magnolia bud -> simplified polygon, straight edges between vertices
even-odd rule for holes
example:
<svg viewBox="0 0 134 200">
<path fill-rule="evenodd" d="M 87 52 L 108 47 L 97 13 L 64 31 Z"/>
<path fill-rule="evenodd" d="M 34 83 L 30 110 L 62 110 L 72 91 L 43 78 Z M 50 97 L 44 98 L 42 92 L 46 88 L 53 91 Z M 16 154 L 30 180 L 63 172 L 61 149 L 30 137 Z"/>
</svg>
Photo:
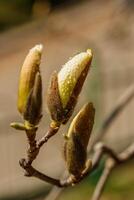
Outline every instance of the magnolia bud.
<svg viewBox="0 0 134 200">
<path fill-rule="evenodd" d="M 58 81 L 59 93 L 61 100 L 63 108 L 65 108 L 67 105 L 71 95 L 79 79 L 79 78 L 84 70 L 91 62 L 92 55 L 91 50 L 87 50 L 87 52 L 83 52 L 75 56 L 66 63 L 62 68 L 58 74 Z"/>
<path fill-rule="evenodd" d="M 35 82 L 35 78 L 38 71 L 39 73 L 39 67 L 41 59 L 42 50 L 43 46 L 41 45 L 36 45 L 35 47 L 30 50 L 24 62 L 21 70 L 19 83 L 18 98 L 18 109 L 21 114 L 25 114 L 24 113 L 26 109 L 26 106 L 28 98 L 28 95 L 29 97 L 31 91 L 33 88 Z"/>
<path fill-rule="evenodd" d="M 42 116 L 41 111 L 42 113 L 42 87 L 41 76 L 39 72 L 37 72 L 35 79 L 34 85 L 32 90 L 31 91 L 27 99 L 27 101 L 24 113 L 24 119 L 30 123 L 30 124 L 37 125 L 39 122 Z"/>
<path fill-rule="evenodd" d="M 81 175 L 83 170 L 85 169 L 85 165 L 87 156 L 87 147 L 91 133 L 93 126 L 94 122 L 95 110 L 92 103 L 88 103 L 82 108 L 73 120 L 71 124 L 68 132 L 66 136 L 67 139 L 64 146 L 64 153 L 67 166 L 69 173 L 76 177 Z"/>
<path fill-rule="evenodd" d="M 66 123 L 72 114 L 72 113 L 77 102 L 77 99 L 79 95 L 86 77 L 92 60 L 92 54 L 91 50 L 87 50 L 87 52 L 83 52 L 75 56 L 66 63 L 62 68 L 58 74 L 55 73 L 52 75 L 50 87 L 49 87 L 47 100 L 48 106 L 52 119 L 61 123 Z"/>
</svg>

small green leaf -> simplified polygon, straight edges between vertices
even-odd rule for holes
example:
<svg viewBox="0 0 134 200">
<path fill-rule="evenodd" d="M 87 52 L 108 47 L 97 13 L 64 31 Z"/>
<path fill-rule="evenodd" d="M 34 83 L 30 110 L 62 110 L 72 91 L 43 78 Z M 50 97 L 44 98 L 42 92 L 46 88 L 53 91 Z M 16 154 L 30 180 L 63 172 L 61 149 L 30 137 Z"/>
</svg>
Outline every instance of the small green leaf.
<svg viewBox="0 0 134 200">
<path fill-rule="evenodd" d="M 16 122 L 12 122 L 10 125 L 11 127 L 16 129 L 19 130 L 26 130 L 26 128 L 24 124 L 22 123 Z"/>
</svg>

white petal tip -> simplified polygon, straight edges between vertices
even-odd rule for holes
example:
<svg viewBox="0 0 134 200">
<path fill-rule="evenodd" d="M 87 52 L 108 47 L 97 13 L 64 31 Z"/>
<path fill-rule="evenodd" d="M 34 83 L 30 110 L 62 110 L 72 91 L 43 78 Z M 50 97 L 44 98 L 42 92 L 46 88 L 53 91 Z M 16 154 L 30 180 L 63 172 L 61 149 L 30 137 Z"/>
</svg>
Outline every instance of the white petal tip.
<svg viewBox="0 0 134 200">
<path fill-rule="evenodd" d="M 91 49 L 87 49 L 86 53 L 87 52 L 91 57 L 92 55 L 92 50 Z"/>
<path fill-rule="evenodd" d="M 43 49 L 43 45 L 41 44 L 37 44 L 39 45 L 35 45 L 32 49 L 29 50 L 32 51 L 39 51 L 37 52 L 42 53 Z"/>
</svg>

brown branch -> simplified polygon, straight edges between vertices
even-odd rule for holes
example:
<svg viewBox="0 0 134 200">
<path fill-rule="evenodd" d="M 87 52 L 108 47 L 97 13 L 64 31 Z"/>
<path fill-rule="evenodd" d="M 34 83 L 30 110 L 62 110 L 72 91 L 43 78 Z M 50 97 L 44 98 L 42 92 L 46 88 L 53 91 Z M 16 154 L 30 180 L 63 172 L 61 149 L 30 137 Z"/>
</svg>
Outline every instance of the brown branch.
<svg viewBox="0 0 134 200">
<path fill-rule="evenodd" d="M 29 148 L 27 152 L 27 159 L 26 159 L 28 164 L 32 164 L 32 163 L 35 159 L 39 153 L 40 148 L 44 145 L 43 144 L 47 142 L 49 138 L 56 134 L 58 132 L 59 128 L 59 126 L 57 127 L 51 127 L 51 124 L 48 131 L 39 141 L 37 141 L 35 140 L 37 129 L 38 128 L 34 128 L 32 129 L 26 130 L 26 134 L 28 139 Z"/>
<path fill-rule="evenodd" d="M 93 160 L 93 166 L 91 170 L 85 173 L 77 180 L 74 181 L 76 182 L 72 182 L 72 180 L 70 179 L 61 180 L 55 179 L 44 174 L 37 170 L 31 165 L 32 163 L 33 157 L 31 157 L 34 155 L 32 151 L 32 156 L 28 156 L 30 157 L 29 162 L 25 159 L 21 159 L 20 161 L 20 165 L 25 171 L 25 176 L 31 177 L 35 177 L 43 181 L 45 181 L 51 184 L 55 185 L 59 187 L 67 187 L 73 184 L 79 183 L 82 180 L 90 173 L 94 170 L 95 170 L 99 163 L 101 159 L 104 154 L 105 153 L 111 155 L 117 162 L 118 160 L 118 158 L 117 158 L 115 153 L 110 149 L 102 144 L 98 144 L 96 148 L 96 151 Z M 31 139 L 35 138 L 30 136 L 33 136 L 29 134 Z M 35 144 L 35 142 L 33 143 L 29 143 L 31 144 Z"/>
<path fill-rule="evenodd" d="M 97 132 L 97 133 L 94 138 L 91 138 L 91 142 L 89 142 L 88 154 L 89 153 L 90 153 L 94 146 L 97 142 L 101 141 L 101 140 L 107 132 L 109 128 L 112 124 L 114 122 L 115 118 L 119 116 L 119 115 L 132 99 L 133 99 L 134 95 L 134 85 L 132 85 L 128 88 L 127 88 L 123 94 L 119 99 L 116 105 L 115 106 L 103 122 L 101 126 Z M 54 186 L 51 190 L 47 196 L 44 200 L 52 200 L 50 199 L 56 200 L 60 194 L 63 190 L 63 188 L 58 188 Z M 93 168 L 95 169 L 99 162 L 97 158 L 97 157 L 100 158 L 99 154 L 102 154 L 101 150 L 99 151 L 98 149 L 98 151 L 95 155 L 93 159 Z M 63 173 L 61 177 L 64 176 L 65 173 Z M 50 197 L 52 196 L 53 198 Z"/>
<path fill-rule="evenodd" d="M 108 181 L 109 176 L 111 173 L 112 169 L 116 167 L 116 166 L 132 159 L 133 157 L 134 159 L 134 143 L 132 144 L 124 151 L 115 157 L 111 154 L 109 154 L 109 156 L 106 161 L 105 164 L 105 166 L 102 174 L 98 183 L 96 187 L 93 195 L 92 200 L 99 200 L 101 196 L 105 186 L 107 179 Z"/>
<path fill-rule="evenodd" d="M 29 163 L 29 165 L 32 164 L 33 160 L 35 159 L 39 152 L 39 149 L 37 149 L 36 144 L 36 138 L 35 140 L 37 128 L 35 129 L 35 128 L 30 130 L 26 130 L 26 133 L 28 140 L 29 147 L 27 151 L 27 157 L 26 161 L 28 165 Z"/>
<path fill-rule="evenodd" d="M 50 126 L 48 131 L 45 136 L 43 136 L 37 143 L 35 139 L 36 135 L 37 128 L 29 129 L 31 130 L 26 130 L 26 134 L 28 139 L 29 147 L 27 153 L 27 157 L 26 159 L 22 159 L 19 161 L 20 165 L 25 171 L 25 176 L 31 177 L 35 177 L 43 181 L 45 181 L 54 185 L 59 186 L 57 187 L 62 187 L 62 185 L 58 179 L 55 179 L 44 174 L 35 169 L 32 165 L 32 163 L 36 158 L 39 153 L 40 149 L 43 145 L 45 143 L 49 140 L 48 139 L 57 133 L 59 129 L 59 125 L 58 127 L 54 127 Z"/>
<path fill-rule="evenodd" d="M 114 166 L 113 166 L 114 164 L 115 163 L 110 161 L 112 161 L 114 160 L 109 159 L 111 160 L 107 160 L 106 164 L 100 179 L 98 183 L 97 182 L 97 187 L 96 185 L 95 191 L 93 195 L 91 200 L 99 200 L 103 191 L 107 180 Z M 109 162 L 112 162 L 110 163 L 112 164 L 110 164 Z"/>
<path fill-rule="evenodd" d="M 53 136 L 57 133 L 60 127 L 60 124 L 59 126 L 55 126 L 55 127 L 50 126 L 48 131 L 37 143 L 37 147 L 40 148 L 41 148 L 41 145 L 42 147 L 44 143 L 45 143 Z"/>
<path fill-rule="evenodd" d="M 61 187 L 60 181 L 57 179 L 55 179 L 44 174 L 40 172 L 30 165 L 30 164 L 28 165 L 25 159 L 21 159 L 19 163 L 20 163 L 20 165 L 25 171 L 25 176 L 31 177 L 35 177 L 43 181 L 45 181 L 51 184 L 55 185 L 59 187 Z"/>
</svg>

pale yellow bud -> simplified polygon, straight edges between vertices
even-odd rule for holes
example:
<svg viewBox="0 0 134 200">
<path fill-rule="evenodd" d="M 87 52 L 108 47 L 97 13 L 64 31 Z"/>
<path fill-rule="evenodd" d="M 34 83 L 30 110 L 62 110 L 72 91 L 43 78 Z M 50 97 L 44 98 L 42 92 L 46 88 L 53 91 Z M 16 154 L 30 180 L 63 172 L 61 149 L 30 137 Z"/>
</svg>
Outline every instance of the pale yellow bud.
<svg viewBox="0 0 134 200">
<path fill-rule="evenodd" d="M 87 149 L 88 141 L 89 141 L 93 126 L 94 122 L 95 110 L 92 103 L 89 103 L 84 106 L 83 107 L 75 117 L 72 122 L 70 126 L 69 130 L 66 136 L 66 141 L 64 145 L 64 154 L 67 166 L 69 173 L 76 177 L 78 176 L 79 177 L 82 173 L 85 168 L 87 153 Z"/>
<path fill-rule="evenodd" d="M 26 104 L 27 104 L 28 97 L 34 85 L 35 79 L 37 72 L 39 72 L 39 66 L 41 61 L 41 57 L 43 46 L 41 45 L 36 45 L 35 47 L 31 49 L 26 57 L 21 70 L 19 83 L 18 98 L 18 109 L 21 114 L 23 114 L 26 108 Z"/>
<path fill-rule="evenodd" d="M 67 138 L 70 138 L 74 136 L 72 135 L 78 136 L 82 144 L 86 149 L 88 144 L 88 143 L 92 130 L 94 123 L 95 111 L 94 107 L 92 103 L 89 103 L 85 104 L 74 118 L 72 121 L 71 126 L 70 124 L 69 130 L 67 136 Z"/>
<path fill-rule="evenodd" d="M 90 65 L 92 58 L 92 53 L 90 49 L 88 49 L 87 52 L 83 52 L 75 56 L 66 63 L 62 68 L 58 74 L 58 81 L 59 93 L 61 100 L 63 108 L 65 108 L 66 107 L 68 102 L 69 102 L 70 97 L 76 85 L 78 80 L 84 70 L 87 66 L 88 65 Z"/>
</svg>

